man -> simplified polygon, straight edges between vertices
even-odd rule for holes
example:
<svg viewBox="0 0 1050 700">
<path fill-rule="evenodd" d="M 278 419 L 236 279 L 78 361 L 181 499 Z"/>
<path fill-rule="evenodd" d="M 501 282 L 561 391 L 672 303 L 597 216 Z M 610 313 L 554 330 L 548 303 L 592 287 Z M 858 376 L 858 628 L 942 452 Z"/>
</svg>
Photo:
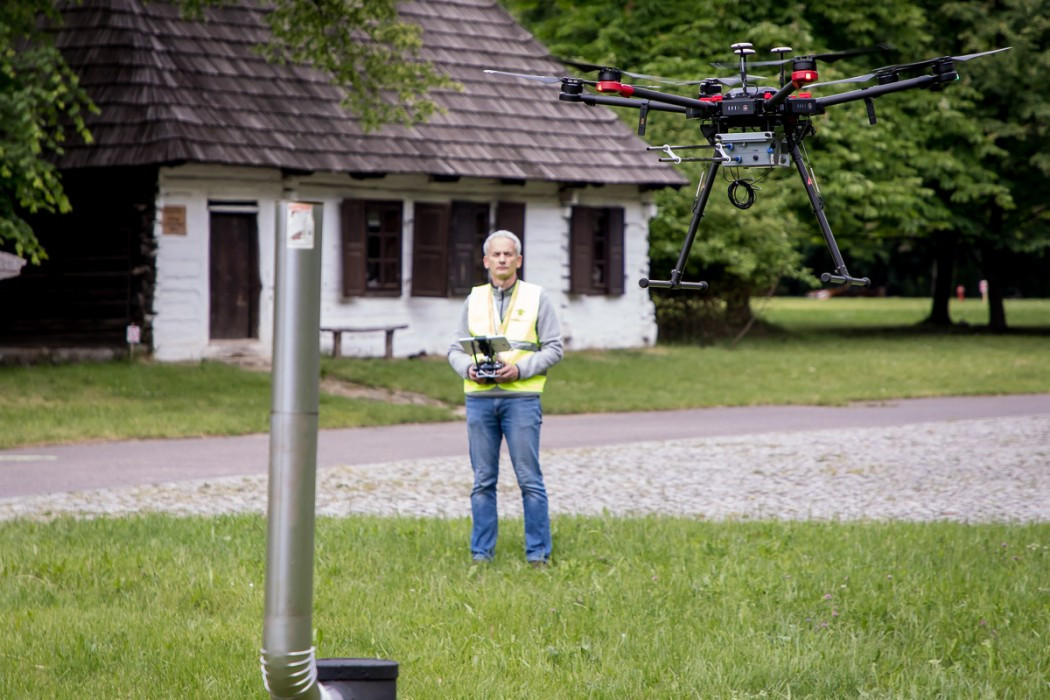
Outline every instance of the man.
<svg viewBox="0 0 1050 700">
<path fill-rule="evenodd" d="M 498 531 L 497 488 L 501 442 L 505 438 L 523 500 L 526 560 L 534 567 L 546 566 L 552 549 L 547 496 L 539 461 L 539 443 L 542 414 L 540 399 L 548 369 L 563 357 L 560 323 L 552 303 L 541 287 L 518 280 L 517 274 L 523 262 L 520 240 L 513 233 L 503 230 L 491 234 L 483 244 L 483 263 L 491 282 L 474 288 L 464 305 L 455 339 L 447 354 L 451 366 L 464 380 L 470 458 L 475 478 L 471 496 L 472 520 L 471 551 L 475 561 L 489 561 L 494 555 Z M 475 358 L 457 342 L 461 337 L 505 335 L 512 347 L 498 358 L 504 364 L 492 378 L 479 378 Z"/>
</svg>

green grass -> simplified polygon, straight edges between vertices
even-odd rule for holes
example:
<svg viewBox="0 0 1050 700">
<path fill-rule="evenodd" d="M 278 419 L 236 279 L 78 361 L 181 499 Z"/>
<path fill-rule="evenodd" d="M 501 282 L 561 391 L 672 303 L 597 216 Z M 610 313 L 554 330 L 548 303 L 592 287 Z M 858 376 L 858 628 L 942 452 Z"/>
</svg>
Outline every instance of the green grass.
<svg viewBox="0 0 1050 700">
<path fill-rule="evenodd" d="M 555 565 L 544 571 L 530 570 L 521 559 L 521 521 L 507 523 L 495 563 L 482 568 L 468 566 L 464 520 L 353 518 L 318 520 L 314 624 L 319 656 L 386 657 L 400 662 L 399 698 L 1038 698 L 1050 695 L 1050 659 L 1045 650 L 1050 623 L 1050 524 L 1008 525 L 833 523 L 713 523 L 682 519 L 555 518 Z M 259 697 L 264 695 L 256 658 L 261 641 L 265 522 L 256 516 L 196 519 L 152 516 L 102 520 L 0 523 L 0 609 L 5 610 L 5 634 L 0 637 L 0 698 L 145 697 L 154 698 Z"/>
<path fill-rule="evenodd" d="M 931 309 L 931 300 L 921 298 L 834 298 L 825 300 L 791 297 L 775 297 L 771 299 L 753 299 L 752 310 L 762 319 L 799 333 L 816 330 L 844 330 L 877 329 L 916 332 L 914 327 L 928 317 Z M 1050 332 L 1050 299 L 1006 300 L 1005 309 L 1008 326 L 1016 332 L 1039 330 L 1045 334 Z M 974 298 L 961 301 L 952 299 L 949 307 L 950 315 L 955 324 L 977 330 L 988 323 L 987 305 Z"/>
<path fill-rule="evenodd" d="M 852 401 L 931 396 L 1050 392 L 1050 300 L 1011 300 L 1006 313 L 1016 331 L 998 336 L 971 327 L 935 332 L 916 326 L 929 312 L 927 299 L 779 299 L 754 304 L 765 324 L 736 344 L 725 343 L 709 347 L 669 346 L 638 350 L 570 352 L 553 371 L 544 396 L 544 410 L 550 414 L 675 409 L 727 405 L 788 404 L 842 404 Z M 0 368 L 0 448 L 47 443 L 110 439 L 242 434 L 268 431 L 270 404 L 269 375 L 216 364 L 116 363 Z M 322 395 L 320 426 L 327 428 L 455 419 L 454 408 L 463 402 L 462 385 L 441 356 L 418 359 L 322 359 L 322 376 L 364 386 L 416 392 L 445 403 L 441 407 Z M 953 317 L 979 323 L 984 306 L 974 299 L 954 306 Z"/>
<path fill-rule="evenodd" d="M 212 362 L 183 364 L 110 362 L 52 366 L 0 367 L 0 449 L 20 445 L 131 438 L 159 438 L 268 432 L 271 406 L 270 375 Z M 450 420 L 454 417 L 448 409 L 430 406 L 402 405 L 380 401 L 321 395 L 319 421 L 323 428 Z"/>
<path fill-rule="evenodd" d="M 489 567 L 468 566 L 467 520 L 358 517 L 318 520 L 314 627 L 319 656 L 386 657 L 400 662 L 399 697 L 406 700 L 460 698 L 727 698 L 1050 698 L 1050 524 L 706 522 L 679 518 L 555 517 L 555 565 L 539 572 L 523 564 L 520 519 L 503 523 L 500 552 Z M 0 521 L 0 604 L 6 629 L 0 637 L 0 698 L 131 697 L 165 698 L 262 697 L 264 693 L 257 661 L 262 629 L 265 521 L 258 517 L 181 518 L 151 515 L 120 518 Z M 1027 331 L 999 336 L 978 332 L 931 333 L 914 327 L 928 311 L 925 300 L 774 300 L 760 311 L 780 331 L 749 334 L 736 346 L 572 353 L 554 371 L 544 400 L 548 411 L 620 410 L 759 403 L 826 403 L 905 396 L 1050 391 L 1050 302 L 1010 302 L 1008 318 Z M 269 411 L 269 376 L 215 364 L 110 363 L 53 367 L 0 368 L 0 447 L 42 442 L 266 431 Z M 420 391 L 455 405 L 462 389 L 441 357 L 418 360 L 324 360 L 322 374 L 363 384 Z M 449 409 L 324 396 L 321 407 L 322 426 L 448 419 Z M 953 316 L 982 324 L 975 304 Z"/>
<path fill-rule="evenodd" d="M 1050 392 L 1050 300 L 1010 301 L 1007 312 L 1018 332 L 999 335 L 962 328 L 936 332 L 917 326 L 929 312 L 929 300 L 848 298 L 821 300 L 775 298 L 769 304 L 756 300 L 755 307 L 762 320 L 783 330 L 758 332 L 733 345 L 726 343 L 710 347 L 670 346 L 636 350 L 570 352 L 552 371 L 544 397 L 544 409 L 548 414 L 691 408 L 724 405 L 791 404 L 839 405 L 852 401 L 912 397 Z M 325 360 L 325 374 L 362 384 L 418 391 L 448 403 L 462 403 L 461 386 L 450 377 L 443 357 L 414 360 Z M 956 316 L 976 321 L 984 306 L 974 299 Z"/>
</svg>

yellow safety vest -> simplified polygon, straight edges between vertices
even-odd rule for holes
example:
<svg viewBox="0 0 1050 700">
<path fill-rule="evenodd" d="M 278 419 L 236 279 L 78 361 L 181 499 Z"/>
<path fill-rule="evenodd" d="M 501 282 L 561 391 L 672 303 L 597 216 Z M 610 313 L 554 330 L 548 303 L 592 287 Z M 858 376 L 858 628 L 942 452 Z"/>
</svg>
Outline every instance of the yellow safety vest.
<svg viewBox="0 0 1050 700">
<path fill-rule="evenodd" d="M 537 326 L 540 299 L 542 287 L 518 280 L 516 284 L 502 322 L 498 318 L 490 284 L 474 287 L 468 299 L 468 330 L 472 336 L 504 335 L 511 344 L 511 349 L 499 354 L 498 360 L 513 365 L 539 350 Z M 544 373 L 529 378 L 508 383 L 494 384 L 480 384 L 468 379 L 464 380 L 464 391 L 469 394 L 490 390 L 499 386 L 502 390 L 533 393 L 542 393 L 547 378 Z"/>
</svg>

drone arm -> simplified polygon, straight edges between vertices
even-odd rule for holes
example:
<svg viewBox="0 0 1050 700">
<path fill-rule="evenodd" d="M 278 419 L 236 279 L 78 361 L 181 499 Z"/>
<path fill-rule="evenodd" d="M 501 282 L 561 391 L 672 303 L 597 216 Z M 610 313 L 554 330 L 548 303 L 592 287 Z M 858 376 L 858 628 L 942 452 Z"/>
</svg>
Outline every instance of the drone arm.
<svg viewBox="0 0 1050 700">
<path fill-rule="evenodd" d="M 858 100 L 867 100 L 887 94 L 915 88 L 929 87 L 941 81 L 938 75 L 927 75 L 896 82 L 873 86 L 843 93 L 817 98 L 817 105 L 821 108 Z"/>
<path fill-rule="evenodd" d="M 768 109 L 774 109 L 785 101 L 798 88 L 794 83 L 789 81 L 775 94 L 764 102 L 768 111 Z"/>
<path fill-rule="evenodd" d="M 688 111 L 685 107 L 673 105 L 651 100 L 639 100 L 621 97 L 615 97 L 585 93 L 577 95 L 562 93 L 559 98 L 563 101 L 572 102 L 581 102 L 589 106 L 604 105 L 619 107 L 627 107 L 640 109 L 644 106 L 649 110 L 661 111 L 684 114 Z"/>
<path fill-rule="evenodd" d="M 602 81 L 597 84 L 596 89 L 600 92 L 615 92 L 625 99 L 633 97 L 705 112 L 716 112 L 719 108 L 717 104 L 672 94 L 610 81 Z"/>
</svg>

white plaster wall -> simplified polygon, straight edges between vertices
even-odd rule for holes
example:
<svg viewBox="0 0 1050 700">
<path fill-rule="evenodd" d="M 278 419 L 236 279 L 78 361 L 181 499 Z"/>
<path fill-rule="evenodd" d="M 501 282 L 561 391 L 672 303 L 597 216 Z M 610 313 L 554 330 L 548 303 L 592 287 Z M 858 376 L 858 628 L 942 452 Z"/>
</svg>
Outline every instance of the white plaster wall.
<svg viewBox="0 0 1050 700">
<path fill-rule="evenodd" d="M 648 293 L 636 281 L 648 273 L 648 220 L 654 209 L 633 186 L 576 189 L 572 201 L 561 197 L 554 183 L 530 183 L 524 186 L 508 186 L 488 181 L 431 184 L 423 176 L 391 176 L 383 179 L 358 181 L 336 174 L 311 176 L 295 182 L 283 181 L 278 171 L 193 165 L 162 170 L 158 206 L 179 205 L 187 206 L 187 235 L 163 236 L 158 222 L 157 284 L 153 325 L 155 358 L 167 361 L 195 360 L 237 351 L 269 357 L 272 351 L 275 209 L 286 185 L 293 186 L 298 199 L 323 203 L 321 324 L 362 326 L 409 324 L 394 335 L 395 355 L 446 354 L 464 300 L 411 297 L 411 261 L 414 206 L 417 201 L 517 201 L 526 203 L 525 244 L 525 280 L 542 285 L 551 296 L 562 320 L 569 349 L 640 347 L 654 344 L 656 337 L 655 315 Z M 259 248 L 261 289 L 259 339 L 245 342 L 209 341 L 208 236 L 208 200 L 250 200 L 258 203 Z M 403 200 L 402 291 L 401 297 L 342 297 L 339 208 L 343 197 Z M 568 295 L 569 260 L 568 237 L 571 204 L 625 207 L 625 294 L 621 296 Z M 384 333 L 343 335 L 343 354 L 357 356 L 382 356 L 384 349 Z M 324 333 L 320 344 L 327 353 L 331 348 L 331 337 Z"/>
<path fill-rule="evenodd" d="M 276 171 L 247 168 L 226 168 L 192 165 L 161 169 L 157 209 L 171 205 L 186 206 L 187 230 L 186 235 L 163 235 L 159 219 L 154 227 L 157 245 L 157 282 L 154 301 L 153 336 L 155 358 L 164 361 L 195 360 L 224 353 L 232 343 L 228 340 L 213 344 L 209 337 L 210 296 L 209 281 L 209 201 L 251 201 L 257 203 L 261 292 L 259 307 L 259 338 L 236 342 L 238 352 L 269 356 L 272 346 L 275 207 L 282 190 L 282 180 Z"/>
</svg>

